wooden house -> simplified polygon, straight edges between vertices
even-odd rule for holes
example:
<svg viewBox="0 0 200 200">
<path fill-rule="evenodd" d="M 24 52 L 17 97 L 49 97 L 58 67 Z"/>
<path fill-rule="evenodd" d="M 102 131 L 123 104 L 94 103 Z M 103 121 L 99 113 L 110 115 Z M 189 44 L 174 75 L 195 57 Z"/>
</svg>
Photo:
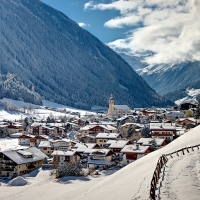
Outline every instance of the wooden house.
<svg viewBox="0 0 200 200">
<path fill-rule="evenodd" d="M 29 173 L 39 167 L 43 164 L 43 160 L 48 157 L 35 147 L 28 147 L 30 148 L 23 149 L 7 150 L 0 152 L 0 176 L 21 175 L 27 173 Z"/>
<path fill-rule="evenodd" d="M 140 146 L 139 144 L 136 144 L 132 145 L 126 145 L 121 151 L 122 154 L 123 152 L 123 158 L 122 165 L 125 165 L 134 161 L 142 157 L 151 152 L 152 152 L 152 149 L 148 146 Z"/>
</svg>

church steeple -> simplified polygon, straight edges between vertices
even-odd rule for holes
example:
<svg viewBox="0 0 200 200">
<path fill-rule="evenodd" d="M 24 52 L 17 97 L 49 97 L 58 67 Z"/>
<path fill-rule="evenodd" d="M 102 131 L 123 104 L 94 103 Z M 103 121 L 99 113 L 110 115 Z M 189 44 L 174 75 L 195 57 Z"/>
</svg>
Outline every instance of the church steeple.
<svg viewBox="0 0 200 200">
<path fill-rule="evenodd" d="M 112 115 L 114 110 L 114 99 L 112 94 L 111 93 L 109 100 L 109 104 L 108 115 Z"/>
</svg>

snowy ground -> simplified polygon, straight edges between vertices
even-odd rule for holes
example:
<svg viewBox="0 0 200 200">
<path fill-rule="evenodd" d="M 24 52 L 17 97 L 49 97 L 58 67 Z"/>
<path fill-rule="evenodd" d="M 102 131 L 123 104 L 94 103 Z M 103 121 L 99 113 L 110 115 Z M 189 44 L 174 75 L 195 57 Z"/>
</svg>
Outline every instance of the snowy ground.
<svg viewBox="0 0 200 200">
<path fill-rule="evenodd" d="M 49 116 L 50 115 L 55 117 L 56 119 L 57 117 L 66 115 L 68 117 L 74 117 L 74 115 L 71 115 L 70 112 L 79 112 L 81 116 L 88 115 L 92 115 L 90 114 L 96 115 L 96 113 L 94 112 L 83 110 L 78 109 L 59 104 L 44 100 L 42 101 L 43 105 L 43 106 L 36 105 L 10 99 L 5 98 L 2 100 L 0 101 L 6 102 L 13 107 L 23 110 L 25 108 L 27 109 L 25 113 L 17 111 L 7 111 L 4 109 L 0 109 L 0 121 L 5 120 L 3 119 L 10 120 L 16 120 L 23 119 L 26 117 L 33 117 L 40 120 L 45 118 Z M 44 108 L 44 106 L 46 106 L 50 108 L 61 109 L 65 109 L 70 113 L 68 114 L 50 110 Z M 32 110 L 30 111 L 28 111 L 28 109 L 31 105 Z"/>
<path fill-rule="evenodd" d="M 42 170 L 41 168 L 36 170 L 28 176 L 25 176 L 25 178 L 28 182 L 28 184 L 24 186 L 10 186 L 5 183 L 2 182 L 2 186 L 0 186 L 0 200 L 28 200 L 26 199 L 36 200 L 34 199 L 41 200 L 47 199 L 50 200 L 61 200 L 65 199 L 68 200 L 73 199 L 84 192 L 85 192 L 94 185 L 96 184 L 107 176 L 107 174 L 106 173 L 102 173 L 102 175 L 94 177 L 91 176 L 87 177 L 66 177 L 58 179 L 56 179 L 53 177 L 49 175 L 50 171 L 51 170 Z"/>
<path fill-rule="evenodd" d="M 186 200 L 192 199 L 193 200 L 199 200 L 200 198 L 200 152 L 196 147 L 194 152 L 187 153 L 186 151 L 184 152 L 188 155 L 184 155 L 176 156 L 174 158 L 170 158 L 165 167 L 163 171 L 162 180 L 160 184 L 159 191 L 159 195 L 162 200 L 173 200 L 177 199 Z"/>
</svg>

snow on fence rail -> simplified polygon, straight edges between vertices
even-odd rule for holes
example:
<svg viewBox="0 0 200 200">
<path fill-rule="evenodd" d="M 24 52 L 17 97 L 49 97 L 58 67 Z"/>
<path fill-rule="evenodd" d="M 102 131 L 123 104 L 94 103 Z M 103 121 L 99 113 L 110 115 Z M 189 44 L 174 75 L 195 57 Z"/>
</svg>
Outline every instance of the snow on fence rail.
<svg viewBox="0 0 200 200">
<path fill-rule="evenodd" d="M 183 156 L 184 155 L 185 155 L 184 149 L 185 151 L 186 149 L 186 153 L 189 153 L 190 152 L 189 149 L 193 151 L 194 151 L 195 146 L 199 151 L 200 145 L 200 144 L 198 145 L 192 146 L 183 148 L 168 154 L 164 154 L 159 158 L 155 169 L 153 175 L 150 186 L 150 199 L 152 200 L 156 200 L 156 188 L 158 183 L 158 179 L 159 180 L 162 167 L 166 164 L 168 160 L 167 156 L 170 156 L 170 158 L 173 158 L 173 154 L 177 154 L 175 155 L 179 156 L 181 152 Z"/>
</svg>

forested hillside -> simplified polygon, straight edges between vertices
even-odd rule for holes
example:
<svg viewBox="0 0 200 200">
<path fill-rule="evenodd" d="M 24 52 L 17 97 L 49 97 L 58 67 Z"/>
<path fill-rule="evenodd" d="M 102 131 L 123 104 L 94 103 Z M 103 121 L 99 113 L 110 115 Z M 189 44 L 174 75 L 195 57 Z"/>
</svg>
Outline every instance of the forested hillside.
<svg viewBox="0 0 200 200">
<path fill-rule="evenodd" d="M 18 100 L 30 101 L 33 103 L 40 103 L 41 99 L 45 99 L 70 106 L 85 108 L 89 109 L 93 105 L 107 106 L 109 95 L 113 94 L 117 104 L 126 104 L 132 107 L 161 106 L 165 106 L 172 103 L 156 94 L 141 77 L 137 75 L 127 63 L 118 55 L 112 50 L 97 39 L 88 32 L 80 27 L 66 16 L 60 12 L 46 5 L 38 0 L 1 0 L 0 9 L 0 46 L 1 50 L 0 59 L 0 72 L 5 80 L 0 82 L 0 86 L 2 90 L 6 91 L 6 97 Z M 20 87 L 16 88 L 17 94 L 9 91 L 15 81 Z M 9 74 L 13 74 L 16 78 L 11 82 L 7 81 L 7 86 L 4 85 Z"/>
</svg>

